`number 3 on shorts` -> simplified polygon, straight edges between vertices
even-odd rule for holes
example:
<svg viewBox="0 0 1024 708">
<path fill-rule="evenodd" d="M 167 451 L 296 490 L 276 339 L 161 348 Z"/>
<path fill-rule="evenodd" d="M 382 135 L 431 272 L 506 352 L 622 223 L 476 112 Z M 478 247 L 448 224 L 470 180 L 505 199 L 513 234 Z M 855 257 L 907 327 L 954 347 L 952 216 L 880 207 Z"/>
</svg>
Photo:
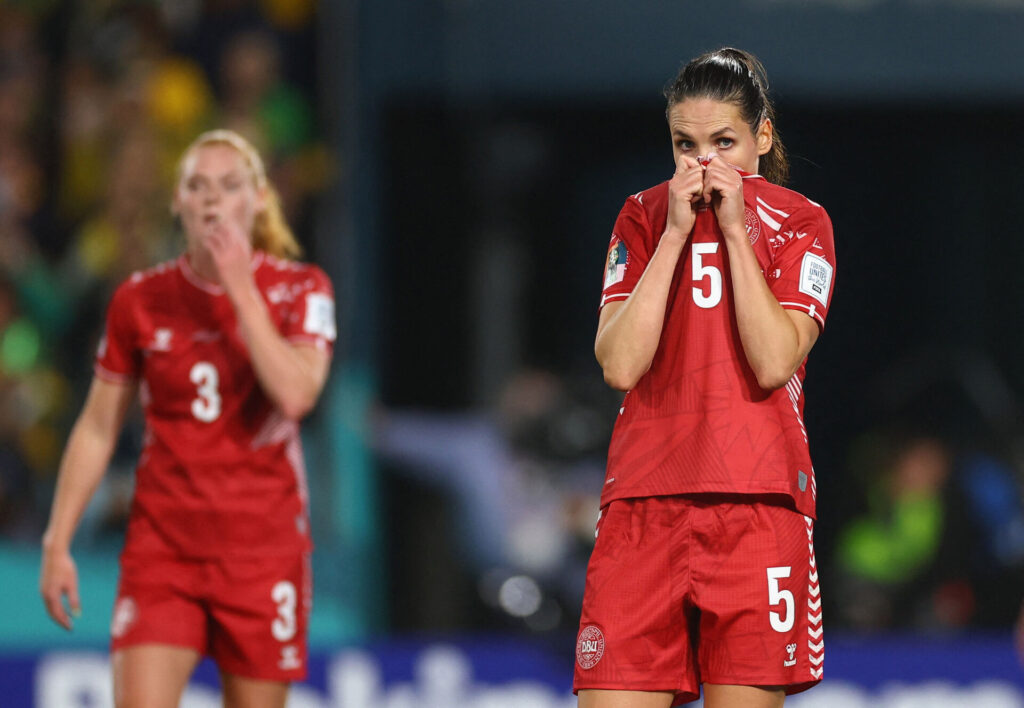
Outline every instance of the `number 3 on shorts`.
<svg viewBox="0 0 1024 708">
<path fill-rule="evenodd" d="M 794 597 L 791 591 L 779 588 L 779 578 L 790 578 L 791 566 L 767 567 L 769 606 L 775 606 L 782 603 L 786 606 L 783 612 L 769 611 L 770 627 L 777 632 L 784 633 L 788 632 L 793 628 L 795 620 L 795 608 Z"/>
<path fill-rule="evenodd" d="M 271 627 L 272 633 L 275 639 L 282 642 L 288 641 L 296 635 L 296 611 L 297 593 L 294 585 L 288 581 L 279 581 L 272 589 L 271 596 L 278 609 L 278 616 L 273 621 Z"/>
</svg>

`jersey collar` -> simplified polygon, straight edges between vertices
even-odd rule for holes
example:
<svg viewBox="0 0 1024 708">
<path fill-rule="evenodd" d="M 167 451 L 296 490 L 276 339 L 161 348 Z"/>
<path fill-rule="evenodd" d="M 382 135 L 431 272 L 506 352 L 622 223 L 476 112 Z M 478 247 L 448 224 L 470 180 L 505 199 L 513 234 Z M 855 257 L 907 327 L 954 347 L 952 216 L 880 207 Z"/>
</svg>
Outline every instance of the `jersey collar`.
<svg viewBox="0 0 1024 708">
<path fill-rule="evenodd" d="M 225 294 L 224 288 L 220 285 L 207 280 L 200 276 L 191 266 L 188 259 L 187 254 L 182 254 L 178 260 L 179 268 L 185 280 L 198 289 L 211 295 L 218 296 Z M 250 265 L 252 271 L 255 272 L 263 262 L 265 255 L 262 250 L 258 250 L 253 253 Z"/>
</svg>

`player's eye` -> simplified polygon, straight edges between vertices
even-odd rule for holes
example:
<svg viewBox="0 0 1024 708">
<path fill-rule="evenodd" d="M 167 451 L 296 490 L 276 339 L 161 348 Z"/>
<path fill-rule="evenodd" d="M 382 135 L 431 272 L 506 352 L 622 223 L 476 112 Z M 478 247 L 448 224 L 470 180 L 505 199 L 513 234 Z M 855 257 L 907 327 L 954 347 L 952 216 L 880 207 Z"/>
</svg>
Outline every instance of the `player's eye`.
<svg viewBox="0 0 1024 708">
<path fill-rule="evenodd" d="M 734 139 L 726 137 L 722 137 L 717 141 L 718 147 L 723 148 L 731 148 L 734 144 Z"/>
<path fill-rule="evenodd" d="M 689 151 L 694 149 L 694 143 L 689 140 L 677 140 L 676 144 L 678 148 L 682 151 Z"/>
</svg>

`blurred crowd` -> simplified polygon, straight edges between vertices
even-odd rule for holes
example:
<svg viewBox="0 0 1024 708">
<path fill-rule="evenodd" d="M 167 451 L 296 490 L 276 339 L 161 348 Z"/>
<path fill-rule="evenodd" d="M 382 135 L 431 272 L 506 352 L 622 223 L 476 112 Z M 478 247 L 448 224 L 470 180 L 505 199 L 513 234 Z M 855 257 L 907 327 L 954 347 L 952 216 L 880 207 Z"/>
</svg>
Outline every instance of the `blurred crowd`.
<svg viewBox="0 0 1024 708">
<path fill-rule="evenodd" d="M 0 538 L 38 540 L 63 443 L 89 379 L 104 309 L 115 284 L 133 271 L 176 256 L 184 246 L 169 209 L 176 165 L 182 151 L 201 130 L 224 126 L 242 133 L 261 150 L 291 222 L 301 236 L 314 198 L 324 185 L 332 166 L 316 132 L 315 0 L 214 1 L 184 0 L 107 0 L 89 3 L 29 0 L 0 4 L 0 520 Z M 132 449 L 124 449 L 103 489 L 98 513 L 85 521 L 84 540 L 119 526 L 130 490 Z M 137 429 L 124 437 L 137 440 Z"/>
<path fill-rule="evenodd" d="M 828 554 L 830 561 L 824 572 L 830 587 L 830 618 L 840 625 L 866 631 L 902 629 L 930 632 L 949 632 L 971 627 L 1008 628 L 1015 622 L 1024 596 L 1024 504 L 1021 484 L 1024 467 L 1024 421 L 1009 383 L 982 351 L 956 353 L 931 350 L 878 375 L 878 388 L 888 393 L 876 402 L 875 425 L 852 440 L 844 470 L 836 470 L 846 500 L 841 509 L 841 522 Z"/>
<path fill-rule="evenodd" d="M 863 511 L 845 525 L 833 552 L 835 621 L 864 631 L 897 628 L 948 632 L 968 627 L 1009 627 L 1020 605 L 1024 563 L 1024 511 L 1014 470 L 993 454 L 975 449 L 959 448 L 929 433 L 894 430 L 865 436 L 855 457 L 863 466 Z"/>
<path fill-rule="evenodd" d="M 377 450 L 385 466 L 391 510 L 401 519 L 403 540 L 393 552 L 394 578 L 417 588 L 390 609 L 403 626 L 414 629 L 466 629 L 483 625 L 542 632 L 574 630 L 594 533 L 604 460 L 620 398 L 596 377 L 574 379 L 535 368 L 513 373 L 489 410 L 450 413 L 420 410 L 388 411 L 377 420 Z M 1018 618 L 1024 585 L 1024 510 L 1020 474 L 1024 461 L 1012 426 L 1002 430 L 990 411 L 976 405 L 985 386 L 1002 383 L 965 375 L 954 365 L 926 383 L 926 389 L 891 402 L 876 402 L 874 426 L 854 437 L 841 469 L 829 469 L 824 482 L 834 494 L 819 505 L 821 534 L 816 534 L 829 627 L 867 632 L 902 630 L 940 634 L 982 628 L 1006 630 Z M 891 372 L 882 372 L 879 385 L 891 391 Z"/>
</svg>

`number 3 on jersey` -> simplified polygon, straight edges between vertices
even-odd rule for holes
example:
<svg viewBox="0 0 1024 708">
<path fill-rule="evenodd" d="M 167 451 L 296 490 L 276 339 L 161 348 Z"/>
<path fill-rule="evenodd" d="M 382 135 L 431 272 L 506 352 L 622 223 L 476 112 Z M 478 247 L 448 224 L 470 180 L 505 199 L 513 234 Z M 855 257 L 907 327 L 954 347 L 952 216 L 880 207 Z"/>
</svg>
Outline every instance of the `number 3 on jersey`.
<svg viewBox="0 0 1024 708">
<path fill-rule="evenodd" d="M 219 392 L 219 373 L 215 366 L 209 362 L 199 361 L 190 369 L 190 381 L 197 386 L 197 397 L 192 401 L 191 411 L 195 418 L 203 422 L 209 423 L 217 419 L 221 412 L 221 398 Z"/>
<path fill-rule="evenodd" d="M 692 278 L 695 283 L 700 283 L 701 287 L 693 286 L 692 291 L 693 300 L 697 306 L 706 309 L 714 308 L 720 301 L 722 297 L 722 274 L 720 269 L 713 265 L 705 265 L 702 257 L 716 253 L 719 247 L 718 243 L 701 242 L 692 244 L 691 256 L 692 268 Z M 705 278 L 707 282 L 707 294 L 705 294 L 704 285 Z"/>
</svg>

